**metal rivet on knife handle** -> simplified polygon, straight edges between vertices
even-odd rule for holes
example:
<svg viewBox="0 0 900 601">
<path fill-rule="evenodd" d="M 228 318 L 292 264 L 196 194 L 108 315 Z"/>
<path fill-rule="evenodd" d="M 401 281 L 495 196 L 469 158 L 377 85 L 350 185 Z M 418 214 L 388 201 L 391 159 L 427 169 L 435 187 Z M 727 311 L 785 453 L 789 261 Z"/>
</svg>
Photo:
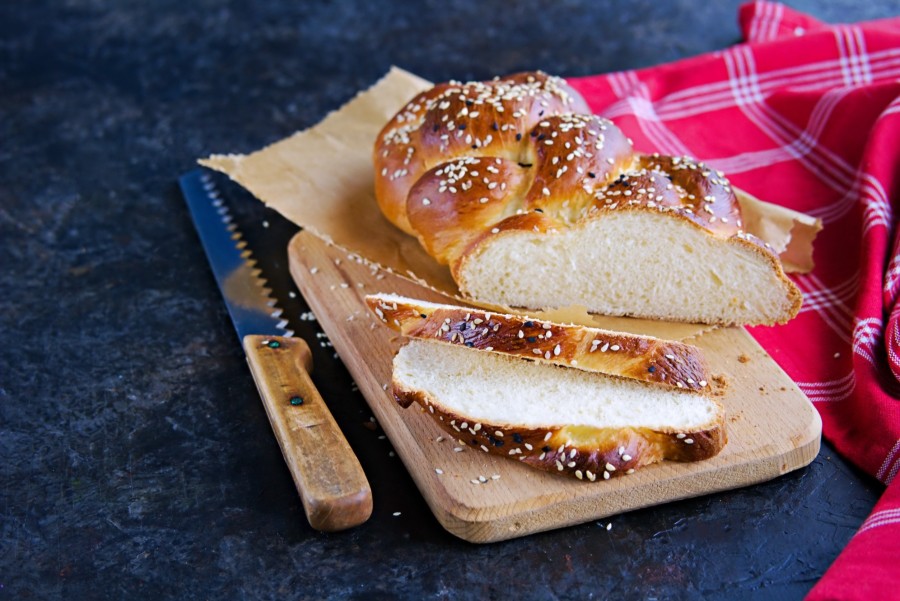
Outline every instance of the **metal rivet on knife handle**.
<svg viewBox="0 0 900 601">
<path fill-rule="evenodd" d="M 318 530 L 329 531 L 341 530 L 363 523 L 372 513 L 372 499 L 369 484 L 357 459 L 309 377 L 312 356 L 308 346 L 302 339 L 265 337 L 252 335 L 244 337 L 244 346 L 252 373 L 260 392 L 268 416 L 298 490 L 310 524 Z M 290 391 L 289 402 L 285 403 L 285 391 Z"/>
</svg>

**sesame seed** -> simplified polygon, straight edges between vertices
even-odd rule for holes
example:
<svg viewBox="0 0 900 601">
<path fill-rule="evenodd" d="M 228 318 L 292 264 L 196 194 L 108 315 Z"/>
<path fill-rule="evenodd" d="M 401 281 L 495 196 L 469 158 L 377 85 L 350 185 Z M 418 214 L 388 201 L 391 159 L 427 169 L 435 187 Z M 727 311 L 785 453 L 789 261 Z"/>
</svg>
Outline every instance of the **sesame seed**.
<svg viewBox="0 0 900 601">
<path fill-rule="evenodd" d="M 607 462 L 605 466 L 605 467 L 607 471 L 611 472 L 615 471 L 616 468 L 611 463 Z"/>
<path fill-rule="evenodd" d="M 440 475 L 444 473 L 440 468 L 435 468 L 435 470 L 434 470 L 436 474 Z"/>
<path fill-rule="evenodd" d="M 680 440 L 685 438 L 686 435 L 683 433 L 677 433 L 676 436 L 676 438 Z"/>
<path fill-rule="evenodd" d="M 631 461 L 632 457 L 631 456 L 627 454 L 623 454 L 622 457 L 623 461 Z"/>
<path fill-rule="evenodd" d="M 685 444 L 689 444 L 689 445 L 694 443 L 694 440 L 691 438 L 685 438 L 684 440 Z"/>
<path fill-rule="evenodd" d="M 603 473 L 603 477 L 606 481 L 607 480 L 610 478 L 610 474 L 609 471 L 604 471 Z"/>
</svg>

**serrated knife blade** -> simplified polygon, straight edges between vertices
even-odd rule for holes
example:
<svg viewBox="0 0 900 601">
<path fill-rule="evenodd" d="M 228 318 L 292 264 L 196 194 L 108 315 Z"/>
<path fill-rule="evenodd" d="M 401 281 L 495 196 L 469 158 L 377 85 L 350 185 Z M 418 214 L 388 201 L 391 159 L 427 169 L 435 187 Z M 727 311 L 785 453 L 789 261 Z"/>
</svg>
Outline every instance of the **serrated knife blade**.
<svg viewBox="0 0 900 601">
<path fill-rule="evenodd" d="M 310 524 L 318 530 L 329 531 L 343 530 L 363 523 L 372 514 L 371 490 L 360 464 L 311 380 L 312 356 L 308 346 L 302 339 L 294 337 L 261 274 L 252 255 L 208 173 L 200 168 L 181 176 L 179 181 L 194 223 L 246 355 L 248 362 L 271 424 L 299 493 Z"/>
</svg>

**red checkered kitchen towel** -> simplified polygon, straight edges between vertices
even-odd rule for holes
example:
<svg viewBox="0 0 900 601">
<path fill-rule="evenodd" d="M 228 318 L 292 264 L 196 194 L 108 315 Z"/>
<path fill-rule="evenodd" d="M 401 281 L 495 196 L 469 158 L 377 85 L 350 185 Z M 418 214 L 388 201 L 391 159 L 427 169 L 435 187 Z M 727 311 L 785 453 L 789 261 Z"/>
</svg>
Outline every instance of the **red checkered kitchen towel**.
<svg viewBox="0 0 900 601">
<path fill-rule="evenodd" d="M 597 113 L 613 119 L 642 150 L 697 157 L 727 174 L 734 184 L 759 197 L 821 218 L 825 227 L 816 240 L 813 273 L 791 276 L 803 292 L 804 304 L 798 317 L 785 326 L 752 329 L 752 334 L 798 384 L 822 414 L 824 435 L 842 455 L 889 487 L 842 554 L 809 594 L 809 599 L 900 599 L 900 477 L 900 332 L 900 229 L 895 218 L 900 198 L 900 18 L 849 25 L 828 25 L 775 2 L 757 1 L 741 6 L 739 19 L 747 42 L 725 50 L 647 69 L 570 79 Z"/>
</svg>

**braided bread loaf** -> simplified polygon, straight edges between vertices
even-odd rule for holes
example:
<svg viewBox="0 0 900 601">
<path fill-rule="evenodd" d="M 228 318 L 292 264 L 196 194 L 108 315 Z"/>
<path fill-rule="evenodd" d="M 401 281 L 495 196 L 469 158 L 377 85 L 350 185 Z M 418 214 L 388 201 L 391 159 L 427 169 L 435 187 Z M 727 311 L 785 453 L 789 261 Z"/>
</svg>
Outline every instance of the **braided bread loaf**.
<svg viewBox="0 0 900 601">
<path fill-rule="evenodd" d="M 594 313 L 720 324 L 767 324 L 786 322 L 800 310 L 800 291 L 786 277 L 778 257 L 762 241 L 743 231 L 739 204 L 725 175 L 689 158 L 636 154 L 629 139 L 610 121 L 591 114 L 586 102 L 561 79 L 538 72 L 481 82 L 439 84 L 417 96 L 390 120 L 377 138 L 374 150 L 376 198 L 384 215 L 399 228 L 417 237 L 427 252 L 442 264 L 448 264 L 463 296 L 479 302 L 534 309 L 582 304 Z"/>
</svg>

